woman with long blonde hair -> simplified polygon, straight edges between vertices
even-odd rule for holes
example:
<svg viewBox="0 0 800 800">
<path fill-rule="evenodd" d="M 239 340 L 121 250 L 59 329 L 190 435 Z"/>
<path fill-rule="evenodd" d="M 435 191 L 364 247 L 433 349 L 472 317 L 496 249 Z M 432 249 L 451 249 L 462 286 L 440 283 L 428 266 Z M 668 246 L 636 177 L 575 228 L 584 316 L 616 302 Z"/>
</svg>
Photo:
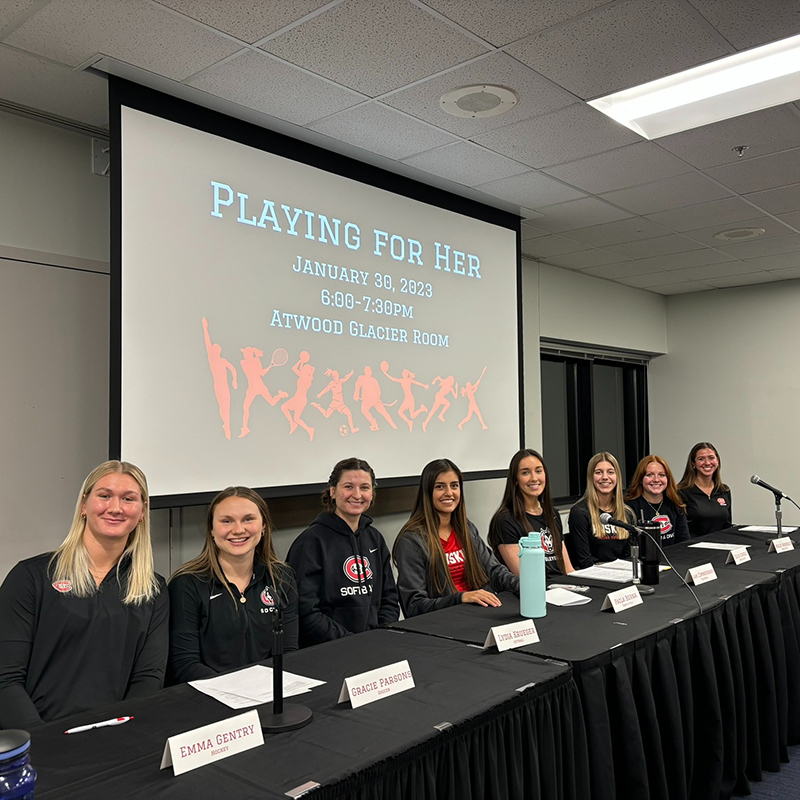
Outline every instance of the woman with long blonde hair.
<svg viewBox="0 0 800 800">
<path fill-rule="evenodd" d="M 225 489 L 212 500 L 207 513 L 205 543 L 200 555 L 180 567 L 170 578 L 169 589 L 171 607 L 169 681 L 175 683 L 211 677 L 223 671 L 245 666 L 272 656 L 273 631 L 272 618 L 275 613 L 281 613 L 284 632 L 284 652 L 297 649 L 298 636 L 297 589 L 293 570 L 277 558 L 272 543 L 272 526 L 267 505 L 263 498 L 251 488 L 236 486 Z"/>
<path fill-rule="evenodd" d="M 163 579 L 154 572 L 150 532 L 147 481 L 141 470 L 129 462 L 108 461 L 95 468 L 85 480 L 78 498 L 70 531 L 58 550 L 22 561 L 13 568 L 0 588 L 0 728 L 25 728 L 128 698 L 143 696 L 162 688 L 168 646 L 168 599 Z"/>
<path fill-rule="evenodd" d="M 600 521 L 601 513 L 608 513 L 615 519 L 634 522 L 632 511 L 625 506 L 618 462 L 613 455 L 607 452 L 599 452 L 591 458 L 587 467 L 587 486 L 583 496 L 570 511 L 567 532 L 564 539 L 573 567 L 577 570 L 591 566 L 597 562 L 606 562 L 630 557 L 630 547 L 627 530 Z"/>
</svg>

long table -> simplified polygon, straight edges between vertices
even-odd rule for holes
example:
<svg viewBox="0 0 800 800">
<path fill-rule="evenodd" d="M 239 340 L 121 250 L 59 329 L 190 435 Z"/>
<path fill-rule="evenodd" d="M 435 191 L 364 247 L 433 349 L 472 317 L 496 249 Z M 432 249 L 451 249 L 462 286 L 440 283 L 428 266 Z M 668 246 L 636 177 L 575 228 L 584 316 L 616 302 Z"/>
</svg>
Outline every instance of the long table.
<svg viewBox="0 0 800 800">
<path fill-rule="evenodd" d="M 800 549 L 783 554 L 767 554 L 767 536 L 729 529 L 705 540 L 750 545 L 751 560 L 739 566 L 724 564 L 727 552 L 693 548 L 689 542 L 666 550 L 676 570 L 662 573 L 655 594 L 644 597 L 644 603 L 619 614 L 599 612 L 604 595 L 619 586 L 590 582 L 588 605 L 566 608 L 548 607 L 546 618 L 535 620 L 541 641 L 517 651 L 570 663 L 583 706 L 590 757 L 591 797 L 600 800 L 628 797 L 659 800 L 710 800 L 748 792 L 749 780 L 760 780 L 763 769 L 776 770 L 787 757 L 787 745 L 800 742 Z M 463 605 L 395 623 L 397 628 L 475 644 L 483 643 L 489 628 L 520 619 L 518 599 L 502 594 L 503 607 L 491 608 Z M 697 601 L 677 577 L 690 567 L 711 562 L 719 579 L 693 588 Z"/>
<path fill-rule="evenodd" d="M 32 761 L 39 772 L 36 799 L 153 798 L 285 799 L 286 793 L 310 780 L 320 784 L 310 797 L 367 800 L 518 798 L 579 800 L 588 796 L 588 756 L 582 706 L 568 666 L 513 652 L 486 651 L 455 641 L 390 630 L 377 630 L 285 655 L 285 670 L 328 682 L 292 700 L 309 706 L 315 715 L 311 724 L 296 731 L 265 736 L 265 745 L 176 777 L 170 769 L 158 770 L 166 738 L 240 713 L 182 684 L 142 700 L 120 703 L 33 730 Z M 356 709 L 337 702 L 344 677 L 408 659 L 416 688 Z M 65 736 L 63 729 L 121 715 L 134 715 L 134 720 L 124 725 Z"/>
</svg>

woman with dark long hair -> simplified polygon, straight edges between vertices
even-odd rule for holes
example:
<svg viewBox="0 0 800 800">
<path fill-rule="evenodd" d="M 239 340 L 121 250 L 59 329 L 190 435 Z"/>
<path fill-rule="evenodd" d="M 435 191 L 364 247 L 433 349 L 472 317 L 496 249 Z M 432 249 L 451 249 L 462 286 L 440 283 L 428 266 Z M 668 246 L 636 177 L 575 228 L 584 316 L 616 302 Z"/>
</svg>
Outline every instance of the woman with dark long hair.
<svg viewBox="0 0 800 800">
<path fill-rule="evenodd" d="M 402 608 L 407 617 L 462 603 L 496 607 L 502 605 L 495 593 L 503 591 L 519 592 L 519 580 L 500 564 L 480 537 L 476 528 L 468 519 L 463 494 L 463 476 L 458 467 L 449 459 L 438 459 L 427 464 L 423 470 L 411 516 L 401 529 L 395 542 L 392 555 L 398 570 L 398 586 Z"/>
<path fill-rule="evenodd" d="M 515 454 L 510 463 L 504 493 L 499 507 L 491 520 L 488 540 L 497 557 L 515 575 L 519 575 L 519 540 L 532 532 L 540 534 L 547 573 L 553 576 L 571 572 L 572 567 L 563 545 L 563 530 L 560 517 L 554 506 L 550 491 L 548 471 L 541 455 L 533 449 L 522 449 Z"/>
<path fill-rule="evenodd" d="M 272 656 L 272 614 L 281 612 L 284 632 L 284 651 L 297 650 L 298 627 L 296 583 L 291 569 L 277 559 L 272 543 L 272 526 L 266 501 L 254 491 L 246 487 L 227 487 L 212 500 L 207 513 L 205 544 L 200 555 L 180 567 L 170 578 L 169 587 L 171 605 L 169 679 L 175 683 L 211 677 L 221 672 L 255 663 Z"/>
<path fill-rule="evenodd" d="M 709 442 L 699 442 L 691 448 L 683 476 L 678 485 L 679 494 L 686 507 L 689 531 L 692 536 L 701 536 L 727 528 L 732 526 L 731 492 L 729 487 L 721 481 L 721 459 L 715 446 Z"/>
</svg>

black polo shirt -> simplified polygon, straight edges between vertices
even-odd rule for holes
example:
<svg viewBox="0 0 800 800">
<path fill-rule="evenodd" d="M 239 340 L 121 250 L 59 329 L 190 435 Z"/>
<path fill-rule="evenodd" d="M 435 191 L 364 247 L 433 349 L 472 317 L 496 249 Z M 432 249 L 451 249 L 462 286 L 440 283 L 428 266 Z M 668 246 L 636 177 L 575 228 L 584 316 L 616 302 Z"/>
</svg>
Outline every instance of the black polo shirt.
<svg viewBox="0 0 800 800">
<path fill-rule="evenodd" d="M 682 499 L 686 506 L 686 512 L 690 534 L 694 536 L 703 536 L 732 526 L 731 497 L 730 490 L 720 491 L 714 490 L 710 497 L 703 491 L 697 485 L 679 490 Z"/>
</svg>

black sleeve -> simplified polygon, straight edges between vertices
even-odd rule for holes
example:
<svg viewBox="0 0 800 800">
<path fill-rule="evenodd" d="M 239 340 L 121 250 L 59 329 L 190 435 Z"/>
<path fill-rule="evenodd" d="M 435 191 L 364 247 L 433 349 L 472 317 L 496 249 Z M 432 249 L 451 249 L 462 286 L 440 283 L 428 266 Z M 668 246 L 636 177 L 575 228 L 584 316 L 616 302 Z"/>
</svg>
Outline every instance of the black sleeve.
<svg viewBox="0 0 800 800">
<path fill-rule="evenodd" d="M 728 509 L 728 519 L 729 525 L 733 525 L 732 518 L 732 499 L 730 490 L 725 493 Z"/>
<path fill-rule="evenodd" d="M 378 615 L 378 625 L 388 625 L 399 620 L 399 613 L 398 592 L 391 565 L 391 557 L 384 539 L 380 535 L 380 545 L 382 561 L 382 591 Z"/>
<path fill-rule="evenodd" d="M 171 605 L 169 631 L 169 683 L 178 683 L 213 677 L 218 673 L 202 662 L 201 656 L 200 635 L 202 606 L 199 594 L 200 581 L 195 575 L 184 574 L 176 577 L 169 583 L 169 593 Z"/>
<path fill-rule="evenodd" d="M 470 521 L 469 528 L 476 554 L 489 579 L 489 585 L 494 592 L 508 591 L 519 595 L 519 578 L 513 575 L 504 564 L 500 563 L 480 536 L 476 527 Z"/>
<path fill-rule="evenodd" d="M 132 668 L 131 677 L 125 697 L 130 698 L 143 697 L 154 693 L 163 688 L 169 645 L 169 596 L 164 580 L 161 576 L 157 576 L 160 587 L 159 595 L 153 601 L 153 608 L 144 644 L 138 654 Z"/>
<path fill-rule="evenodd" d="M 459 604 L 463 595 L 459 592 L 450 593 L 440 597 L 431 597 L 428 581 L 428 556 L 420 539 L 415 533 L 411 532 L 400 536 L 395 543 L 395 556 L 398 572 L 397 585 L 403 610 L 406 617 L 410 617 Z"/>
<path fill-rule="evenodd" d="M 591 518 L 586 508 L 578 504 L 571 509 L 568 519 L 568 531 L 563 537 L 574 569 L 581 569 L 593 566 L 594 562 L 590 546 L 590 539 L 593 535 Z"/>
<path fill-rule="evenodd" d="M 520 523 L 515 518 L 509 514 L 502 514 L 496 520 L 496 529 L 498 536 L 498 545 L 514 545 L 518 543 L 521 538 L 527 535 L 526 531 L 522 527 Z"/>
<path fill-rule="evenodd" d="M 281 589 L 285 596 L 285 606 L 283 610 L 283 646 L 284 652 L 294 651 L 298 649 L 299 627 L 298 604 L 298 593 L 296 580 L 292 569 L 288 567 L 281 571 Z"/>
<path fill-rule="evenodd" d="M 8 575 L 0 588 L 0 728 L 14 728 L 27 729 L 43 723 L 40 716 L 25 688 L 25 684 L 36 622 L 38 602 L 35 581 L 25 565 L 17 564 Z"/>
<path fill-rule="evenodd" d="M 674 543 L 677 544 L 681 542 L 689 540 L 691 537 L 688 526 L 687 515 L 678 507 L 675 508 L 675 536 Z"/>
</svg>

